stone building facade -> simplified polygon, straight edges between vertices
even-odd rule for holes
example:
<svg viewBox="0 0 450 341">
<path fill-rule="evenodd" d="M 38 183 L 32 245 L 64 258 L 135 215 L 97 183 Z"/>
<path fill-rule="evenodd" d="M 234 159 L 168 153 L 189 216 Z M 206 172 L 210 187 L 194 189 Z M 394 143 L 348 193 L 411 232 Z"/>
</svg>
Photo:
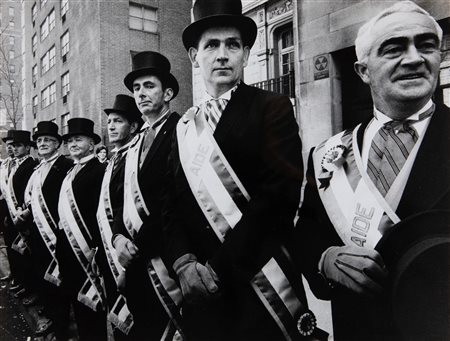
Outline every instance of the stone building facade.
<svg viewBox="0 0 450 341">
<path fill-rule="evenodd" d="M 148 50 L 158 51 L 167 56 L 172 65 L 172 71 L 182 86 L 179 94 L 172 104 L 172 109 L 182 112 L 192 103 L 191 75 L 189 62 L 182 51 L 181 31 L 189 23 L 191 2 L 183 0 L 160 1 L 156 0 L 114 1 L 95 0 L 85 1 L 59 0 L 38 0 L 34 1 L 22 1 L 25 25 L 23 26 L 24 52 L 23 58 L 24 70 L 24 84 L 23 109 L 25 114 L 24 129 L 33 130 L 40 120 L 54 120 L 60 127 L 63 134 L 67 130 L 67 120 L 74 117 L 85 117 L 95 121 L 95 130 L 102 138 L 103 143 L 107 143 L 106 116 L 102 110 L 113 105 L 115 95 L 120 93 L 132 95 L 123 84 L 123 78 L 131 69 L 131 55 L 139 51 Z"/>
</svg>

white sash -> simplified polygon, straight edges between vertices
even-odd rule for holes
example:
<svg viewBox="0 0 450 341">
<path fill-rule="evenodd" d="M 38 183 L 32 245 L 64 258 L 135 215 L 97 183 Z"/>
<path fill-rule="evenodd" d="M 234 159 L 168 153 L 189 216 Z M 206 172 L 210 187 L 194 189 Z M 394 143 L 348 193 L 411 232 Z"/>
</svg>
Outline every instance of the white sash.
<svg viewBox="0 0 450 341">
<path fill-rule="evenodd" d="M 103 244 L 110 269 L 116 283 L 117 285 L 119 276 L 124 272 L 119 262 L 117 254 L 111 242 L 112 238 L 113 211 L 110 196 L 109 187 L 115 161 L 118 155 L 119 154 L 115 154 L 108 164 L 103 178 L 98 209 L 97 212 L 97 219 Z M 134 323 L 132 315 L 129 310 L 126 303 L 126 299 L 123 295 L 119 295 L 114 305 L 108 315 L 108 320 L 118 328 L 127 336 Z"/>
<path fill-rule="evenodd" d="M 177 137 L 180 160 L 190 187 L 204 215 L 219 240 L 223 242 L 226 235 L 241 219 L 242 213 L 236 202 L 243 199 L 249 202 L 250 196 L 226 159 L 206 124 L 203 114 L 197 115 L 197 110 L 191 108 L 182 118 L 177 126 Z M 310 313 L 295 293 L 281 265 L 290 264 L 290 257 L 283 247 L 279 259 L 271 258 L 255 276 L 250 283 L 255 292 L 282 332 L 286 340 L 298 339 L 297 320 Z"/>
<path fill-rule="evenodd" d="M 140 152 L 145 135 L 141 133 L 135 137 L 131 143 L 127 155 L 125 167 L 124 192 L 124 204 L 123 221 L 127 230 L 134 239 L 142 226 L 144 219 L 151 214 L 144 200 L 138 181 L 139 163 Z M 161 303 L 179 332 L 182 333 L 180 306 L 182 299 L 182 295 L 181 291 L 174 280 L 170 277 L 167 269 L 160 257 L 152 258 L 147 266 L 147 271 L 155 291 L 159 298 Z M 167 336 L 169 341 L 173 335 L 169 333 Z"/>
<path fill-rule="evenodd" d="M 406 162 L 390 189 L 386 198 L 382 196 L 369 177 L 363 165 L 357 141 L 357 133 L 361 126 L 361 124 L 354 129 L 352 134 L 346 131 L 334 136 L 319 146 L 314 150 L 313 157 L 316 180 L 320 196 L 329 217 L 342 241 L 347 245 L 353 245 L 374 249 L 384 232 L 396 223 L 400 222 L 400 218 L 395 213 L 405 185 L 423 136 L 417 141 Z M 347 150 L 345 160 L 348 168 L 340 166 L 332 173 L 328 188 L 320 188 L 320 178 L 322 171 L 321 163 L 326 153 L 335 145 L 346 145 Z"/>
<path fill-rule="evenodd" d="M 52 257 L 52 260 L 44 276 L 44 279 L 58 286 L 61 284 L 61 277 L 59 271 L 59 267 L 55 256 L 56 242 L 57 238 L 55 232 L 58 228 L 58 227 L 49 210 L 42 191 L 42 185 L 45 180 L 41 179 L 41 168 L 39 167 L 33 174 L 29 182 L 30 203 L 34 221 L 43 240 L 48 250 Z"/>
<path fill-rule="evenodd" d="M 93 310 L 98 311 L 104 309 L 105 296 L 101 278 L 97 272 L 97 267 L 95 261 L 95 257 L 96 249 L 92 249 L 89 245 L 89 242 L 92 242 L 92 237 L 80 213 L 73 193 L 72 184 L 73 179 L 76 175 L 73 168 L 68 173 L 63 182 L 61 188 L 58 209 L 60 220 L 59 224 L 64 230 L 70 245 L 80 264 L 87 276 L 87 279 L 78 294 L 78 300 Z M 88 241 L 81 230 L 82 229 L 89 239 Z"/>
</svg>

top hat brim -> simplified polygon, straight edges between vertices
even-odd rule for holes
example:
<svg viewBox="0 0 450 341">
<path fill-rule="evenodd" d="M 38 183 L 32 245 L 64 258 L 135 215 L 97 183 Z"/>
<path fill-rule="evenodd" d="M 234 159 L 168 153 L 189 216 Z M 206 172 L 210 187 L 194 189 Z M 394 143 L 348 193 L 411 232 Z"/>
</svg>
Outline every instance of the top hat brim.
<svg viewBox="0 0 450 341">
<path fill-rule="evenodd" d="M 62 139 L 63 141 L 67 141 L 70 137 L 78 135 L 85 136 L 93 138 L 95 144 L 98 144 L 101 140 L 100 136 L 94 133 L 78 132 L 73 132 L 69 133 L 62 135 Z"/>
<path fill-rule="evenodd" d="M 389 273 L 387 287 L 389 291 L 393 321 L 398 332 L 404 340 L 439 340 L 444 339 L 448 332 L 449 300 L 449 290 L 450 222 L 450 210 L 435 210 L 417 214 L 405 219 L 391 228 L 378 243 L 376 249 L 381 254 Z"/>
<path fill-rule="evenodd" d="M 179 86 L 178 82 L 174 76 L 170 73 L 163 73 L 155 68 L 142 68 L 137 70 L 133 71 L 126 75 L 124 79 L 124 83 L 126 87 L 127 87 L 129 91 L 133 92 L 133 83 L 136 78 L 147 75 L 153 75 L 159 78 L 160 80 L 165 82 L 167 88 L 172 88 L 174 94 L 172 98 L 173 99 L 176 97 L 179 91 Z"/>
<path fill-rule="evenodd" d="M 43 136 L 51 136 L 57 138 L 60 143 L 62 142 L 62 138 L 61 135 L 57 134 L 55 134 L 48 132 L 35 132 L 37 133 L 33 134 L 32 139 L 35 141 L 38 137 Z"/>
<path fill-rule="evenodd" d="M 12 141 L 12 138 L 10 137 L 3 137 L 2 140 L 5 144 L 7 141 Z"/>
<path fill-rule="evenodd" d="M 192 23 L 185 28 L 182 35 L 182 39 L 186 50 L 189 50 L 190 46 L 195 48 L 203 32 L 207 29 L 213 27 L 235 27 L 240 31 L 244 46 L 252 47 L 256 39 L 257 31 L 256 23 L 249 17 L 242 15 L 230 15 L 225 14 L 221 15 L 212 15 L 199 20 Z"/>
</svg>

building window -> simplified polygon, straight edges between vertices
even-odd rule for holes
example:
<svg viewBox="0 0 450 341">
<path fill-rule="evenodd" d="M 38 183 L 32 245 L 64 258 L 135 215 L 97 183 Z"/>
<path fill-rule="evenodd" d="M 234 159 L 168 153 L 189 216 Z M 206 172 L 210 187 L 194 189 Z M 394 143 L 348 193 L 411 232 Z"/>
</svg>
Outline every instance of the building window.
<svg viewBox="0 0 450 341">
<path fill-rule="evenodd" d="M 281 31 L 279 35 L 279 39 L 280 71 L 281 75 L 285 75 L 291 73 L 289 72 L 294 71 L 294 48 L 293 33 L 293 29 L 290 24 L 289 27 Z"/>
<path fill-rule="evenodd" d="M 15 41 L 15 40 L 14 36 L 9 36 L 9 43 L 10 45 L 14 45 Z"/>
<path fill-rule="evenodd" d="M 9 68 L 10 73 L 15 73 L 15 64 L 11 64 L 10 63 Z M 14 80 L 12 79 L 9 81 L 12 83 L 14 83 Z"/>
<path fill-rule="evenodd" d="M 48 36 L 49 30 L 49 20 L 48 15 L 44 20 L 40 27 L 41 37 L 41 41 L 42 41 Z"/>
<path fill-rule="evenodd" d="M 56 100 L 56 84 L 54 81 L 49 87 L 49 100 L 50 104 L 54 103 Z"/>
<path fill-rule="evenodd" d="M 49 54 L 49 68 L 53 67 L 55 64 L 55 62 L 56 50 L 54 45 L 48 52 Z"/>
<path fill-rule="evenodd" d="M 33 27 L 34 25 L 36 20 L 37 14 L 37 4 L 35 3 L 32 7 L 32 17 Z"/>
<path fill-rule="evenodd" d="M 67 13 L 69 6 L 69 1 L 67 0 L 61 0 L 61 15 L 64 19 L 66 13 Z"/>
<path fill-rule="evenodd" d="M 37 36 L 35 33 L 32 38 L 32 51 L 34 57 L 36 52 L 37 46 Z"/>
<path fill-rule="evenodd" d="M 9 53 L 9 61 L 12 62 L 14 60 L 15 56 L 14 50 L 10 50 Z"/>
<path fill-rule="evenodd" d="M 9 16 L 13 18 L 14 18 L 15 13 L 14 8 L 15 7 L 9 7 Z"/>
<path fill-rule="evenodd" d="M 37 95 L 33 97 L 32 102 L 32 112 L 35 119 L 36 117 L 37 112 L 38 108 L 38 97 Z"/>
<path fill-rule="evenodd" d="M 61 134 L 63 135 L 68 133 L 68 121 L 70 118 L 70 113 L 68 112 L 61 116 Z"/>
<path fill-rule="evenodd" d="M 69 51 L 69 31 L 66 31 L 61 37 L 61 57 L 62 55 L 63 62 L 65 62 L 67 58 L 67 54 Z"/>
<path fill-rule="evenodd" d="M 0 125 L 1 125 L 5 126 L 7 123 L 7 113 L 6 108 L 1 108 L 0 111 Z"/>
<path fill-rule="evenodd" d="M 9 23 L 9 28 L 11 29 L 15 27 L 15 23 L 13 17 Z"/>
<path fill-rule="evenodd" d="M 61 79 L 62 93 L 63 103 L 66 103 L 67 101 L 67 97 L 70 91 L 70 85 L 69 72 L 68 72 L 63 75 L 62 75 Z"/>
<path fill-rule="evenodd" d="M 53 30 L 55 26 L 55 10 L 53 9 L 48 16 L 49 20 L 49 32 Z"/>
<path fill-rule="evenodd" d="M 41 75 L 45 74 L 49 69 L 49 53 L 47 52 L 41 59 Z"/>
<path fill-rule="evenodd" d="M 129 27 L 132 29 L 139 30 L 147 32 L 156 33 L 158 28 L 157 23 L 157 10 L 153 8 L 144 6 L 143 5 L 135 4 L 130 2 L 129 7 Z"/>
<path fill-rule="evenodd" d="M 37 78 L 38 72 L 38 68 L 36 63 L 32 68 L 32 78 L 33 86 L 36 87 Z"/>
<path fill-rule="evenodd" d="M 42 109 L 47 107 L 49 104 L 49 87 L 46 87 L 45 89 L 41 91 L 41 107 Z"/>
</svg>

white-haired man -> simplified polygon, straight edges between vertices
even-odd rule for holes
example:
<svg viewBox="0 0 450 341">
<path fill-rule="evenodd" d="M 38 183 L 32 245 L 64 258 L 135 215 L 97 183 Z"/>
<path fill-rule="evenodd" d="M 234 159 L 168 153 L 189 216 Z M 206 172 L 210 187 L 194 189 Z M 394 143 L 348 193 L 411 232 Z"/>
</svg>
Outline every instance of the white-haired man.
<svg viewBox="0 0 450 341">
<path fill-rule="evenodd" d="M 395 317 L 400 306 L 394 289 L 398 284 L 397 269 L 390 264 L 391 258 L 403 256 L 403 249 L 409 247 L 401 240 L 408 240 L 414 235 L 424 237 L 429 231 L 428 225 L 410 223 L 409 232 L 400 227 L 415 214 L 449 208 L 449 107 L 432 103 L 432 98 L 437 83 L 441 58 L 440 53 L 442 31 L 436 21 L 424 10 L 409 0 L 392 5 L 361 27 L 355 43 L 358 60 L 354 68 L 364 82 L 370 86 L 374 107 L 373 118 L 351 131 L 345 131 L 320 144 L 310 154 L 305 197 L 297 227 L 296 245 L 303 255 L 298 259 L 314 292 L 318 297 L 331 299 L 332 303 L 334 336 L 336 340 L 393 340 L 406 339 L 404 326 Z M 428 311 L 421 311 L 422 320 L 413 326 L 425 331 L 430 325 Z M 382 247 L 397 231 L 404 233 L 395 247 Z M 428 331 L 438 339 L 442 330 L 433 327 Z M 409 286 L 414 293 L 425 289 Z M 411 263 L 415 262 L 416 255 L 409 254 Z"/>
</svg>

